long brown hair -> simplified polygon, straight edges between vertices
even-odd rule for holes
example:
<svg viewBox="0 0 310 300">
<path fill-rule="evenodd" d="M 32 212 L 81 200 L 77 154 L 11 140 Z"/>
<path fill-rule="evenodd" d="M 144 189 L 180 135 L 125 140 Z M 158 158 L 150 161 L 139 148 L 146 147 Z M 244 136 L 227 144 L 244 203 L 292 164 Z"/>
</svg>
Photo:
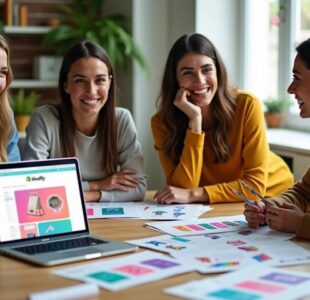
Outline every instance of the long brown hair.
<svg viewBox="0 0 310 300">
<path fill-rule="evenodd" d="M 201 34 L 194 33 L 182 36 L 175 42 L 171 49 L 166 63 L 161 86 L 161 91 L 157 101 L 160 117 L 169 134 L 167 138 L 164 142 L 163 149 L 166 154 L 176 163 L 178 162 L 182 151 L 186 132 L 188 125 L 188 116 L 174 105 L 175 96 L 179 88 L 176 76 L 177 65 L 181 58 L 188 53 L 196 53 L 208 56 L 213 59 L 216 67 L 218 84 L 218 88 L 210 105 L 211 106 L 214 122 L 211 137 L 211 144 L 215 154 L 216 162 L 221 162 L 225 161 L 229 158 L 231 151 L 228 142 L 228 138 L 229 132 L 233 125 L 234 117 L 235 113 L 236 101 L 232 91 L 228 87 L 227 71 L 221 57 L 211 41 Z"/>
<path fill-rule="evenodd" d="M 76 155 L 75 142 L 76 127 L 72 111 L 72 106 L 70 96 L 65 90 L 65 84 L 68 79 L 68 74 L 72 64 L 81 58 L 89 57 L 93 57 L 97 58 L 106 64 L 111 79 L 111 83 L 107 101 L 100 111 L 97 128 L 97 132 L 100 148 L 102 152 L 101 161 L 101 168 L 109 174 L 115 173 L 117 169 L 117 164 L 118 158 L 117 154 L 116 135 L 117 129 L 115 112 L 116 108 L 116 91 L 115 76 L 109 56 L 103 48 L 97 44 L 87 41 L 82 41 L 73 46 L 66 54 L 63 59 L 60 71 L 58 84 L 61 100 L 59 108 L 60 122 L 60 136 L 63 155 L 67 157 Z"/>
<path fill-rule="evenodd" d="M 12 132 L 11 120 L 10 116 L 11 112 L 8 96 L 8 88 L 13 79 L 12 70 L 10 64 L 10 53 L 8 44 L 4 37 L 0 35 L 0 47 L 6 52 L 7 56 L 7 63 L 8 71 L 6 75 L 6 86 L 0 95 L 0 132 L 1 130 L 0 139 L 0 161 L 3 162 L 7 161 L 8 157 L 7 152 L 7 146 L 10 136 Z"/>
</svg>

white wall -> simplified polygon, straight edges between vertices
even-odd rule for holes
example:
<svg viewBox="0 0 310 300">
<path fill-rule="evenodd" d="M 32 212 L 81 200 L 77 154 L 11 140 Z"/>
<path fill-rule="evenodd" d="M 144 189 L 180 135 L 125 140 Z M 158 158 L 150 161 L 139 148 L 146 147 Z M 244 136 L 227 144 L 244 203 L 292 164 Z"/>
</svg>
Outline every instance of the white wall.
<svg viewBox="0 0 310 300">
<path fill-rule="evenodd" d="M 149 177 L 148 184 L 150 189 L 156 189 L 162 187 L 165 183 L 164 177 L 158 157 L 158 155 L 154 149 L 154 145 L 150 127 L 150 121 L 151 117 L 156 111 L 156 107 L 155 103 L 160 90 L 160 86 L 165 62 L 169 51 L 173 43 L 178 37 L 187 32 L 192 32 L 195 30 L 194 25 L 194 8 L 195 1 L 181 0 L 173 0 L 169 1 L 165 0 L 133 0 L 133 33 L 137 42 L 145 54 L 149 65 L 149 74 L 147 75 L 136 66 L 134 68 L 133 112 L 140 137 L 144 154 L 146 171 Z"/>
<path fill-rule="evenodd" d="M 243 0 L 196 0 L 196 31 L 205 35 L 211 40 L 219 52 L 223 59 L 228 71 L 228 75 L 231 83 L 239 86 L 243 85 L 243 69 L 242 58 L 243 54 L 241 51 L 240 42 L 243 35 L 243 29 L 240 10 L 242 9 L 242 4 Z"/>
</svg>

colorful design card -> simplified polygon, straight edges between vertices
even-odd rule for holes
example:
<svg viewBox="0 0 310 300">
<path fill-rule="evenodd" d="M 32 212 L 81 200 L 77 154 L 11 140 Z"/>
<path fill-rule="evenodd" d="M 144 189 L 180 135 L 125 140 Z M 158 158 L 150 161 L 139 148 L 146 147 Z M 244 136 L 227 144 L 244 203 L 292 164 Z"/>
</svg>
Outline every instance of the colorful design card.
<svg viewBox="0 0 310 300">
<path fill-rule="evenodd" d="M 171 235 L 178 236 L 198 235 L 214 233 L 220 233 L 232 231 L 238 231 L 244 228 L 247 228 L 247 223 L 243 215 L 239 215 L 235 216 L 221 217 L 211 218 L 195 219 L 191 220 L 179 221 L 166 222 L 146 223 L 146 225 L 152 229 L 158 230 Z"/>
<path fill-rule="evenodd" d="M 138 208 L 132 203 L 105 203 L 101 202 L 97 203 L 91 202 L 87 202 L 86 205 L 86 210 L 88 219 L 105 218 L 138 218 L 140 217 L 140 213 Z"/>
<path fill-rule="evenodd" d="M 165 289 L 164 291 L 169 294 L 190 299 L 206 299 L 249 300 L 265 300 L 269 299 L 276 300 L 282 300 L 299 299 L 304 296 L 310 294 L 310 273 L 295 272 L 279 269 L 275 269 L 263 266 L 250 266 L 240 270 L 214 278 L 212 281 L 208 279 L 193 281 L 183 284 Z"/>
<path fill-rule="evenodd" d="M 200 204 L 188 204 L 184 205 L 180 204 L 174 205 L 146 204 L 142 202 L 140 203 L 140 207 L 141 219 L 156 220 L 182 220 L 194 218 L 198 218 L 201 214 L 207 211 L 211 210 L 210 206 L 204 206 Z"/>
<path fill-rule="evenodd" d="M 129 240 L 125 242 L 129 243 L 157 251 L 168 253 L 172 255 L 175 253 L 183 252 L 192 251 L 192 249 L 198 249 L 210 240 L 205 236 L 178 237 L 169 235 L 162 235 L 148 238 L 133 240 Z"/>
<path fill-rule="evenodd" d="M 148 251 L 138 253 L 124 256 L 106 261 L 99 262 L 53 271 L 54 274 L 72 279 L 94 283 L 103 288 L 114 291 L 158 280 L 183 273 L 189 272 L 193 270 L 191 266 L 186 265 L 168 256 Z"/>
</svg>

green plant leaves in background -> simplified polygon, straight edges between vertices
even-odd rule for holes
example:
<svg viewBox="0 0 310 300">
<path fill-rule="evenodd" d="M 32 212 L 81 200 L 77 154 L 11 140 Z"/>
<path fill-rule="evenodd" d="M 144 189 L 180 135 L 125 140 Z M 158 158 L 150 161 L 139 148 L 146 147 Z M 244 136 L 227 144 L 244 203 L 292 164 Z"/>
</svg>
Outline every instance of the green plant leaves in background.
<svg viewBox="0 0 310 300">
<path fill-rule="evenodd" d="M 20 89 L 16 94 L 12 95 L 11 100 L 11 106 L 15 115 L 30 115 L 33 111 L 39 98 L 39 94 L 33 91 L 28 94 L 25 93 L 24 89 Z"/>
<path fill-rule="evenodd" d="M 93 0 L 87 1 L 79 0 L 75 0 L 73 6 L 65 5 L 59 5 L 64 14 L 61 24 L 50 31 L 44 39 L 43 43 L 48 46 L 52 45 L 56 45 L 58 54 L 63 54 L 72 46 L 79 41 L 86 40 L 100 44 L 108 53 L 114 65 L 126 68 L 126 57 L 135 61 L 144 69 L 148 69 L 144 57 L 135 42 L 132 36 L 125 27 L 128 20 L 125 15 L 116 14 L 105 16 L 98 16 L 104 1 L 100 0 Z"/>
<path fill-rule="evenodd" d="M 285 98 L 271 98 L 264 100 L 263 103 L 265 107 L 265 111 L 270 113 L 283 112 L 287 112 L 292 104 L 292 103 L 289 99 Z"/>
</svg>

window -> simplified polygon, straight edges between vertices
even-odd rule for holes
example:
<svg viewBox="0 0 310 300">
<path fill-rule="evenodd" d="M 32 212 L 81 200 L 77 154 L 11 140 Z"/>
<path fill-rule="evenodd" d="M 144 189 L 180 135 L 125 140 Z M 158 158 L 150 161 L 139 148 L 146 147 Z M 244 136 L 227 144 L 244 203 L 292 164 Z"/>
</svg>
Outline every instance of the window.
<svg viewBox="0 0 310 300">
<path fill-rule="evenodd" d="M 296 53 L 295 48 L 303 40 L 310 38 L 310 0 L 273 0 L 251 1 L 244 0 L 244 16 L 245 20 L 244 25 L 248 28 L 245 32 L 245 73 L 244 88 L 249 90 L 256 94 L 260 99 L 264 99 L 268 97 L 290 97 L 287 92 L 287 88 L 291 81 L 292 77 L 292 68 Z M 291 128 L 310 131 L 310 126 L 306 120 L 302 120 L 299 115 L 299 110 L 296 101 L 292 98 L 293 104 L 290 111 L 290 114 L 284 125 Z"/>
</svg>

